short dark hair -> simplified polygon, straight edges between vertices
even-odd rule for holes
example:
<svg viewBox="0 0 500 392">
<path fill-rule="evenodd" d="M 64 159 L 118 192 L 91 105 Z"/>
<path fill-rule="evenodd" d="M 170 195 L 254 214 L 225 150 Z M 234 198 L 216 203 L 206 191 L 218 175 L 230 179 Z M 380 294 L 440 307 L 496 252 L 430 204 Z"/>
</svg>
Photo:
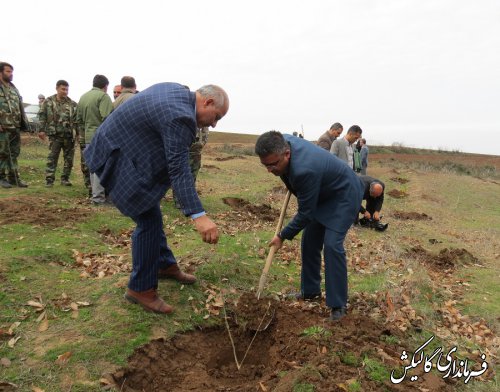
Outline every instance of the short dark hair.
<svg viewBox="0 0 500 392">
<path fill-rule="evenodd" d="M 56 88 L 62 85 L 63 86 L 69 87 L 69 83 L 67 81 L 63 80 L 58 80 L 56 83 Z"/>
<path fill-rule="evenodd" d="M 106 76 L 98 74 L 94 76 L 93 81 L 93 87 L 96 87 L 101 89 L 104 88 L 109 85 L 109 81 Z"/>
<path fill-rule="evenodd" d="M 362 134 L 362 129 L 357 125 L 352 125 L 347 132 L 349 134 L 354 134 L 352 133 L 358 134 Z"/>
<path fill-rule="evenodd" d="M 6 62 L 0 62 L 0 72 L 3 72 L 5 67 L 8 67 L 12 69 L 13 71 L 14 69 L 14 67 L 10 64 Z"/>
<path fill-rule="evenodd" d="M 272 130 L 267 132 L 263 134 L 257 139 L 255 147 L 255 153 L 260 157 L 266 157 L 272 154 L 277 153 L 283 153 L 290 148 L 288 144 L 281 133 L 277 131 Z"/>
<path fill-rule="evenodd" d="M 343 126 L 339 123 L 337 122 L 333 124 L 330 128 L 330 130 L 344 129 L 343 128 Z"/>
<path fill-rule="evenodd" d="M 134 88 L 136 87 L 136 83 L 134 78 L 130 76 L 123 76 L 121 80 L 121 86 L 124 88 Z"/>
</svg>

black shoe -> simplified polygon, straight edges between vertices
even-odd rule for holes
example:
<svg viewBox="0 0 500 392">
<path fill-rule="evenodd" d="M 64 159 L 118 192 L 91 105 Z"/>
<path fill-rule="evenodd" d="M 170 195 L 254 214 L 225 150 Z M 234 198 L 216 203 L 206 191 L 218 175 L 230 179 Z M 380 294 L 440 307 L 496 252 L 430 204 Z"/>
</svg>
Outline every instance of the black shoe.
<svg viewBox="0 0 500 392">
<path fill-rule="evenodd" d="M 47 181 L 45 186 L 49 188 L 53 187 L 54 183 L 53 185 L 53 182 L 49 181 Z"/>
<path fill-rule="evenodd" d="M 332 308 L 331 311 L 330 320 L 333 321 L 337 321 L 343 318 L 347 313 L 347 311 L 345 307 L 340 307 L 342 308 Z"/>
<path fill-rule="evenodd" d="M 63 179 L 61 179 L 61 185 L 64 186 L 72 186 L 72 184 L 69 180 Z"/>
<path fill-rule="evenodd" d="M 314 301 L 320 301 L 321 299 L 321 293 L 305 294 L 301 292 L 293 292 L 289 294 L 288 293 L 288 298 L 291 299 L 295 300 Z"/>
<path fill-rule="evenodd" d="M 11 188 L 12 188 L 12 185 L 7 181 L 3 179 L 1 180 L 0 181 L 0 185 L 1 187 L 6 189 Z"/>
<path fill-rule="evenodd" d="M 20 179 L 18 177 L 17 182 L 15 178 L 9 178 L 9 183 L 13 186 L 17 186 L 21 188 L 27 188 L 28 186 L 28 184 L 27 184 Z"/>
</svg>

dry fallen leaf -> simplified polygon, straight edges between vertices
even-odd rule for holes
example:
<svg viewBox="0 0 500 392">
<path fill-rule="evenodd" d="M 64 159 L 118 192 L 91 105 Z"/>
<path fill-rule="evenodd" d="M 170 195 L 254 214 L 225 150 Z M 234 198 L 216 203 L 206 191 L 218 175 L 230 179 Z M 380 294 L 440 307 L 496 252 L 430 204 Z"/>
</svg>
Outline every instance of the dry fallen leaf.
<svg viewBox="0 0 500 392">
<path fill-rule="evenodd" d="M 74 302 L 73 301 L 70 305 L 70 308 L 75 311 L 79 310 L 78 309 L 78 304 Z"/>
<path fill-rule="evenodd" d="M 40 324 L 38 328 L 39 333 L 40 332 L 43 332 L 47 330 L 49 326 L 49 322 L 47 317 L 45 317 Z"/>
<path fill-rule="evenodd" d="M 44 307 L 44 305 L 39 302 L 31 300 L 27 302 L 27 305 L 40 309 L 43 309 Z"/>
<path fill-rule="evenodd" d="M 82 306 L 90 306 L 91 304 L 89 302 L 83 301 L 77 301 L 76 304 Z"/>
<path fill-rule="evenodd" d="M 14 334 L 14 330 L 22 323 L 19 322 L 15 322 L 9 327 L 8 334 L 8 335 L 12 335 Z"/>
<path fill-rule="evenodd" d="M 59 355 L 55 361 L 55 363 L 62 366 L 66 364 L 71 356 L 72 354 L 72 352 L 66 352 L 63 354 Z"/>
<path fill-rule="evenodd" d="M 45 317 L 46 319 L 46 313 L 47 312 L 43 311 L 36 320 L 37 324 L 38 323 L 44 319 Z"/>
<path fill-rule="evenodd" d="M 34 386 L 32 386 L 32 392 L 45 392 L 44 390 L 38 387 Z"/>
<path fill-rule="evenodd" d="M 14 346 L 20 338 L 21 337 L 16 337 L 11 339 L 10 339 L 8 343 L 8 346 L 11 348 L 15 347 Z"/>
</svg>

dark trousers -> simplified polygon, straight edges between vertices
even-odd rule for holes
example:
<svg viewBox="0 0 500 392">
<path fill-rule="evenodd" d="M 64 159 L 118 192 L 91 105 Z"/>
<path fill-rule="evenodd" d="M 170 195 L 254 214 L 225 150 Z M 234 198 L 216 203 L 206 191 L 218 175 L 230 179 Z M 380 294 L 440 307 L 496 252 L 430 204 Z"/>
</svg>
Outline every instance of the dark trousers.
<svg viewBox="0 0 500 392">
<path fill-rule="evenodd" d="M 132 235 L 132 258 L 133 268 L 128 286 L 131 290 L 138 291 L 144 291 L 158 287 L 158 270 L 166 268 L 171 265 L 177 263 L 171 250 L 168 246 L 165 234 L 163 228 L 163 222 L 159 203 L 158 205 L 143 213 L 137 216 L 132 218 L 137 225 Z"/>
<path fill-rule="evenodd" d="M 326 306 L 333 308 L 346 307 L 348 296 L 347 269 L 347 262 L 344 247 L 344 242 L 347 232 L 340 233 L 327 228 L 316 221 L 311 221 L 303 231 L 301 244 L 302 258 L 301 289 L 304 294 L 313 294 L 321 292 L 321 256 L 322 250 L 324 251 L 325 267 L 325 278 Z"/>
<path fill-rule="evenodd" d="M 57 136 L 49 136 L 49 152 L 47 160 L 46 173 L 46 179 L 47 183 L 53 183 L 55 179 L 55 174 L 61 150 L 63 151 L 63 156 L 64 164 L 61 176 L 61 180 L 69 180 L 73 164 L 75 148 L 74 145 L 74 141 L 72 135 L 62 136 Z"/>
</svg>

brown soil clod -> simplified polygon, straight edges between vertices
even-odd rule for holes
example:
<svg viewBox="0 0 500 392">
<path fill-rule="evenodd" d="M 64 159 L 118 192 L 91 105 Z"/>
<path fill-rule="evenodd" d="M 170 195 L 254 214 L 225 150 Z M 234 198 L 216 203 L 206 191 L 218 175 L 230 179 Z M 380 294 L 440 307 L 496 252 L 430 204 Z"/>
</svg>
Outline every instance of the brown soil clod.
<svg viewBox="0 0 500 392">
<path fill-rule="evenodd" d="M 391 178 L 392 181 L 397 182 L 401 184 L 405 184 L 409 182 L 409 180 L 405 178 L 401 177 L 395 177 Z"/>
<path fill-rule="evenodd" d="M 247 292 L 241 295 L 232 311 L 236 324 L 245 330 L 254 331 L 262 331 L 268 328 L 274 319 L 276 311 L 276 300 L 267 298 L 257 299 L 254 293 Z"/>
<path fill-rule="evenodd" d="M 254 205 L 243 199 L 239 198 L 230 197 L 226 197 L 221 199 L 225 204 L 236 210 L 245 211 L 250 213 L 265 221 L 269 221 L 270 222 L 275 220 L 279 214 L 278 212 L 274 210 L 271 206 L 266 204 L 258 205 Z"/>
<path fill-rule="evenodd" d="M 421 260 L 430 267 L 440 270 L 455 269 L 455 267 L 459 265 L 478 264 L 479 260 L 465 249 L 451 249 L 445 248 L 441 249 L 438 255 L 434 255 L 429 252 L 420 246 L 412 247 L 408 252 L 408 255 Z"/>
<path fill-rule="evenodd" d="M 394 198 L 404 198 L 408 196 L 408 195 L 405 191 L 401 191 L 396 189 L 393 189 L 387 193 L 388 195 Z"/>
<path fill-rule="evenodd" d="M 395 211 L 391 215 L 397 219 L 404 220 L 432 220 L 432 217 L 424 213 L 413 212 Z"/>
</svg>

